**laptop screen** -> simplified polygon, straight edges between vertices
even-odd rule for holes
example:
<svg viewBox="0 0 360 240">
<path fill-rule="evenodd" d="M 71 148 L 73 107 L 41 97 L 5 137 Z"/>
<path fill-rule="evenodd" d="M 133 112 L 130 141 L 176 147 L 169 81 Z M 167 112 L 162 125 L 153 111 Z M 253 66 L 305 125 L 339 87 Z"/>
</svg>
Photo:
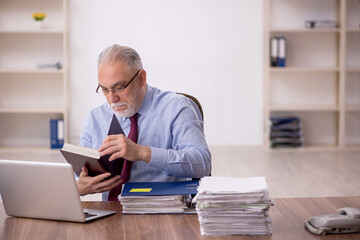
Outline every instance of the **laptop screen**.
<svg viewBox="0 0 360 240">
<path fill-rule="evenodd" d="M 0 160 L 0 190 L 5 210 L 7 214 L 11 216 L 60 220 L 81 222 L 84 221 L 84 215 L 76 185 L 73 172 L 71 165 L 63 163 L 53 163 L 5 160 Z"/>
</svg>

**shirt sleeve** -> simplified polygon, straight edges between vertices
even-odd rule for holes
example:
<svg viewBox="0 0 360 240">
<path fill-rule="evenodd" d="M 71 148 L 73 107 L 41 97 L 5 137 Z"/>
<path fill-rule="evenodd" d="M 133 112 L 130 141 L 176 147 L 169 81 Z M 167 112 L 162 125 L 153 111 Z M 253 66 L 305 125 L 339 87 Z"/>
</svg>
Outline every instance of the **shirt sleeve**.
<svg viewBox="0 0 360 240">
<path fill-rule="evenodd" d="M 83 125 L 82 132 L 80 136 L 79 145 L 83 147 L 88 147 L 90 148 L 94 146 L 92 146 L 91 135 L 91 125 L 90 114 L 89 114 L 83 123 Z"/>
<path fill-rule="evenodd" d="M 203 123 L 200 112 L 196 104 L 192 100 L 182 97 L 176 107 L 177 107 L 176 115 L 174 115 L 171 131 L 172 138 L 173 140 L 171 149 L 167 149 L 151 147 L 151 158 L 150 165 L 164 172 L 166 175 L 181 178 L 199 178 L 210 175 L 211 171 L 211 155 L 206 142 L 203 127 Z"/>
<path fill-rule="evenodd" d="M 84 121 L 83 124 L 82 130 L 82 134 L 80 136 L 79 145 L 85 147 L 94 148 L 96 143 L 95 143 L 91 140 L 93 139 L 92 136 L 97 133 L 94 130 L 93 121 L 93 119 L 94 121 L 92 112 L 90 112 Z M 102 192 L 102 201 L 107 201 L 109 192 L 108 191 L 106 192 Z M 76 181 L 78 181 L 79 177 L 74 173 Z"/>
<path fill-rule="evenodd" d="M 89 116 L 88 116 L 83 123 L 83 125 L 82 134 L 80 135 L 79 146 L 86 147 L 91 147 L 91 140 L 90 133 L 91 133 L 90 129 L 90 125 Z M 74 171 L 75 180 L 78 181 L 79 179 L 79 175 L 78 177 Z"/>
</svg>

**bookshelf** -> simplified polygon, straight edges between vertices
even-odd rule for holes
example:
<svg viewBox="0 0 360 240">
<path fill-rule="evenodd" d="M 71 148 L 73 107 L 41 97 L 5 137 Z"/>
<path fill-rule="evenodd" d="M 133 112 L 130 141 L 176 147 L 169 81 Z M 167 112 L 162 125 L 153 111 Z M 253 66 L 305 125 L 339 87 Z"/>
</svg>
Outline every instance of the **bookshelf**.
<svg viewBox="0 0 360 240">
<path fill-rule="evenodd" d="M 62 118 L 64 122 L 64 135 L 66 142 L 68 121 L 67 108 L 68 93 L 67 88 L 68 55 L 67 0 L 24 0 L 10 1 L 0 0 L 0 133 L 0 149 L 13 148 L 50 148 L 50 118 Z M 36 12 L 43 12 L 47 14 L 41 29 L 36 27 L 31 14 Z M 38 69 L 37 64 L 53 64 L 59 61 L 62 65 L 62 69 L 50 68 Z"/>
<path fill-rule="evenodd" d="M 270 139 L 269 120 L 270 116 L 299 116 L 303 122 L 304 149 L 323 148 L 337 148 L 360 147 L 360 1 L 356 0 L 264 0 L 264 121 L 264 144 L 268 149 L 270 145 Z M 286 38 L 287 42 L 285 67 L 270 67 L 270 38 L 276 36 L 282 36 Z M 322 29 L 307 29 L 304 24 L 306 20 L 334 20 L 338 23 L 336 28 Z"/>
</svg>

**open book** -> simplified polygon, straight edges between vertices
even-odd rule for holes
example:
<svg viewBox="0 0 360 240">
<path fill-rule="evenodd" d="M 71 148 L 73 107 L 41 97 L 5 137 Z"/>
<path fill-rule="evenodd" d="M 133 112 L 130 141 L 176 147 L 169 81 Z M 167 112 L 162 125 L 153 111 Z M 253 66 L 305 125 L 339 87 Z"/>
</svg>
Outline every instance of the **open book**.
<svg viewBox="0 0 360 240">
<path fill-rule="evenodd" d="M 60 151 L 68 163 L 72 165 L 74 171 L 79 177 L 82 167 L 85 166 L 88 170 L 88 176 L 95 176 L 106 172 L 110 172 L 112 177 L 116 175 L 121 175 L 121 171 L 123 166 L 124 160 L 123 158 L 119 158 L 112 161 L 108 160 L 111 155 L 107 155 L 102 157 L 101 158 L 99 152 L 95 149 L 83 147 L 78 146 L 67 143 L 65 143 L 63 147 Z"/>
</svg>

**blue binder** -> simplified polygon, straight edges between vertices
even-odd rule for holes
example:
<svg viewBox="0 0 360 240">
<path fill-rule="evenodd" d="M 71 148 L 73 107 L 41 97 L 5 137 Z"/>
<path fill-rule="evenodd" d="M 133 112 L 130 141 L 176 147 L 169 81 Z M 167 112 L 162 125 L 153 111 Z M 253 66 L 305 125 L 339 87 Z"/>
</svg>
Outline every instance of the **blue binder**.
<svg viewBox="0 0 360 240">
<path fill-rule="evenodd" d="M 194 180 L 190 181 L 166 182 L 129 182 L 125 183 L 121 196 L 152 196 L 173 195 L 186 195 L 197 194 L 197 188 L 199 184 L 199 180 Z"/>
<path fill-rule="evenodd" d="M 286 38 L 284 37 L 279 37 L 278 40 L 278 67 L 285 67 L 286 63 Z"/>
<path fill-rule="evenodd" d="M 59 149 L 63 147 L 64 143 L 64 123 L 63 119 L 50 119 L 50 147 L 53 149 Z"/>
</svg>

